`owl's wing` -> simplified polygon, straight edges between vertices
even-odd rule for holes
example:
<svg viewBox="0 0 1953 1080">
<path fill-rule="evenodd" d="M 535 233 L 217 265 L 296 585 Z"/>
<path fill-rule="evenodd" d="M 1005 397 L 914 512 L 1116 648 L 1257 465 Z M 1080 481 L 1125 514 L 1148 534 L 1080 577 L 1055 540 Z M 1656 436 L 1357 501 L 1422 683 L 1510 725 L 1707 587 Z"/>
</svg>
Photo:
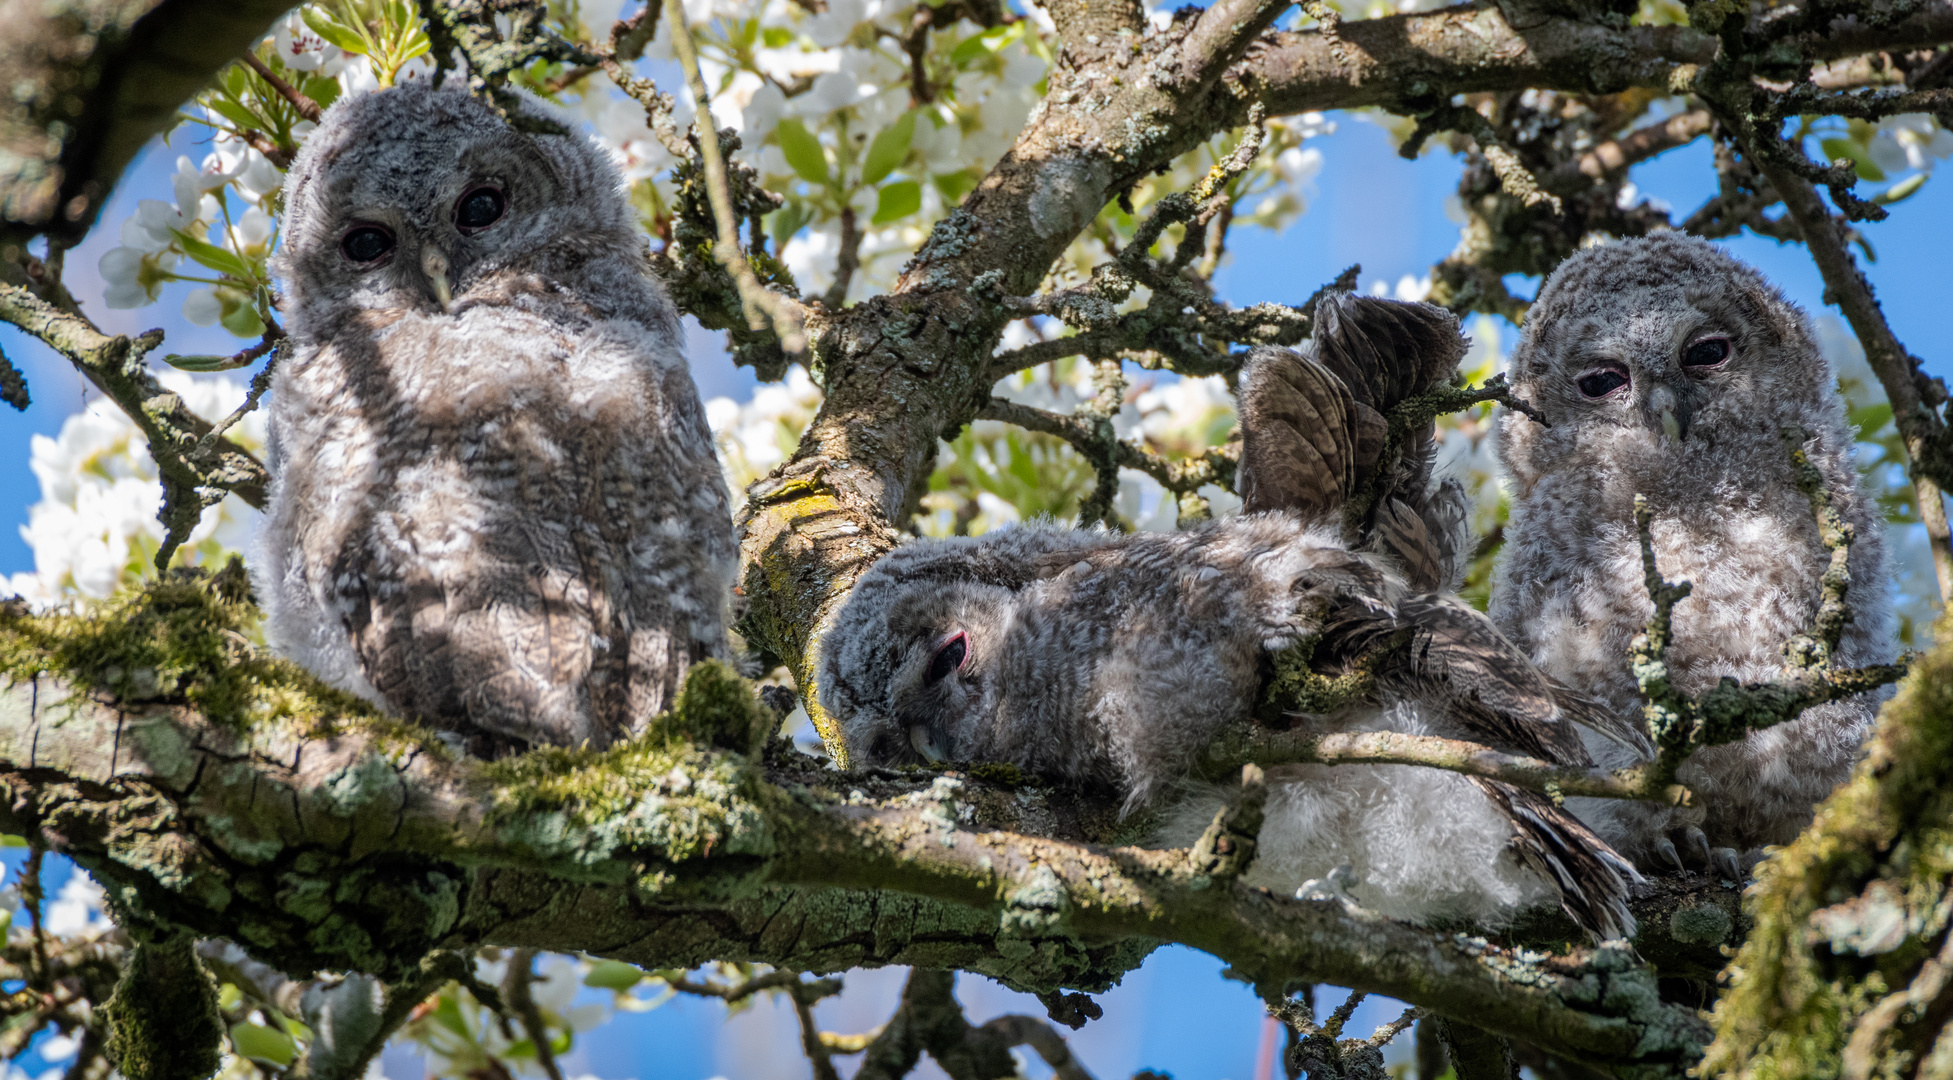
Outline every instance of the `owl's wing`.
<svg viewBox="0 0 1953 1080">
<path fill-rule="evenodd" d="M 1435 305 L 1351 294 L 1336 294 L 1319 300 L 1315 312 L 1312 338 L 1317 360 L 1345 383 L 1357 401 L 1386 414 L 1406 399 L 1449 380 L 1468 348 L 1455 315 Z"/>
<path fill-rule="evenodd" d="M 1573 814 L 1541 794 L 1480 778 L 1472 779 L 1513 825 L 1512 850 L 1517 857 L 1558 886 L 1562 910 L 1579 926 L 1601 939 L 1630 938 L 1637 924 L 1627 905 L 1629 885 L 1643 880 L 1632 864 L 1617 854 Z"/>
<path fill-rule="evenodd" d="M 1570 716 L 1563 713 L 1556 687 L 1481 614 L 1455 598 L 1426 594 L 1410 596 L 1387 608 L 1359 597 L 1334 605 L 1325 619 L 1317 659 L 1346 665 L 1378 647 L 1387 647 L 1375 672 L 1388 694 L 1429 704 L 1457 729 L 1458 737 L 1561 764 L 1592 764 Z M 1389 639 L 1401 635 L 1404 641 L 1389 649 Z"/>
<path fill-rule="evenodd" d="M 1292 510 L 1312 519 L 1343 504 L 1354 484 L 1357 459 L 1355 403 L 1345 383 L 1312 358 L 1285 348 L 1262 347 L 1252 350 L 1243 366 L 1239 395 L 1243 442 L 1236 483 L 1246 512 Z"/>
</svg>

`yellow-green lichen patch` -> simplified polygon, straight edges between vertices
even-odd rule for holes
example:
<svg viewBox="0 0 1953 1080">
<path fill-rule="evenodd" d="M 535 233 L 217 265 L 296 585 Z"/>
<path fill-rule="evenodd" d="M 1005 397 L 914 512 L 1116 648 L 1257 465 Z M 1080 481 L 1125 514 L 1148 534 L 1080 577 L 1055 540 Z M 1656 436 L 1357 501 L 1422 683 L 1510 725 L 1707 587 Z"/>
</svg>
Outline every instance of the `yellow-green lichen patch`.
<svg viewBox="0 0 1953 1080">
<path fill-rule="evenodd" d="M 1318 673 L 1312 665 L 1319 638 L 1310 637 L 1272 656 L 1272 675 L 1265 681 L 1259 712 L 1265 715 L 1271 713 L 1326 714 L 1335 712 L 1368 694 L 1375 686 L 1371 665 L 1373 658 L 1401 643 L 1391 639 L 1343 673 L 1331 676 Z"/>
<path fill-rule="evenodd" d="M 1748 899 L 1756 923 L 1729 971 L 1731 985 L 1716 1006 L 1716 1036 L 1702 1074 L 1768 1080 L 1835 1077 L 1843 1071 L 1848 1045 L 1856 1042 L 1871 1076 L 1904 1074 L 1940 1034 L 1927 1014 L 1913 1015 L 1903 1008 L 1878 1010 L 1882 998 L 1906 991 L 1946 935 L 1953 904 L 1947 885 L 1953 874 L 1953 795 L 1945 785 L 1947 762 L 1953 759 L 1953 623 L 1942 622 L 1938 645 L 1913 671 L 1881 714 L 1871 747 L 1850 781 L 1820 807 L 1814 824 L 1792 844 L 1762 865 Z"/>
<path fill-rule="evenodd" d="M 773 715 L 757 703 L 750 686 L 723 664 L 711 661 L 693 666 L 673 708 L 652 721 L 640 737 L 602 750 L 546 747 L 483 766 L 493 799 L 490 820 L 500 839 L 547 859 L 565 859 L 590 869 L 624 873 L 625 863 L 645 854 L 674 863 L 719 854 L 763 856 L 772 852 L 772 837 L 756 797 L 760 778 L 746 754 L 719 749 L 729 740 L 757 750 L 774 724 Z"/>
<path fill-rule="evenodd" d="M 247 636 L 261 618 L 245 587 L 241 563 L 235 560 L 216 576 L 182 572 L 99 601 L 82 601 L 41 615 L 0 607 L 0 675 L 14 683 L 48 675 L 84 690 L 107 693 L 124 702 L 162 702 L 190 706 L 221 726 L 242 732 L 274 721 L 288 722 L 303 735 L 329 734 L 351 725 L 419 746 L 425 733 L 384 717 L 361 699 L 324 685 L 302 669 L 253 645 Z"/>
</svg>

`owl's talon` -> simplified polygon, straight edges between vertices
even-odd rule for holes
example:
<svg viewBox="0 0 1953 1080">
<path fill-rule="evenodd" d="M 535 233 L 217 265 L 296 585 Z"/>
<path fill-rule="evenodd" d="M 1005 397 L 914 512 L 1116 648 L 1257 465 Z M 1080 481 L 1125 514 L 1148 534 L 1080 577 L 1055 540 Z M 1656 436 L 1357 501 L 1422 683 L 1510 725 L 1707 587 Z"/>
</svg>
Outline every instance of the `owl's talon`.
<svg viewBox="0 0 1953 1080">
<path fill-rule="evenodd" d="M 1744 875 L 1739 863 L 1738 853 L 1732 848 L 1726 847 L 1712 848 L 1710 864 L 1721 878 L 1739 883 L 1744 880 Z"/>
<path fill-rule="evenodd" d="M 1700 828 L 1689 826 L 1683 832 L 1683 843 L 1691 863 L 1707 867 L 1712 865 L 1712 850 L 1705 834 Z"/>
<path fill-rule="evenodd" d="M 1667 867 L 1671 867 L 1678 872 L 1686 872 L 1686 868 L 1674 844 L 1668 838 L 1664 837 L 1657 840 L 1654 846 L 1657 857 Z"/>
</svg>

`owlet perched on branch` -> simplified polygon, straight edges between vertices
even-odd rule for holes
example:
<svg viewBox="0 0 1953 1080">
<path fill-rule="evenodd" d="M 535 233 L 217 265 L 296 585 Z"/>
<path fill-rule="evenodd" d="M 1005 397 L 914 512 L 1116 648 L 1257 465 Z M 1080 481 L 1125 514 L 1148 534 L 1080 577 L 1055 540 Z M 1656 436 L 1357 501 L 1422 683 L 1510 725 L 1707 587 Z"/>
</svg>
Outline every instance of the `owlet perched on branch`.
<svg viewBox="0 0 1953 1080">
<path fill-rule="evenodd" d="M 275 377 L 270 408 L 273 495 L 255 569 L 273 643 L 329 682 L 440 728 L 542 743 L 606 745 L 668 705 L 690 663 L 729 654 L 726 633 L 735 548 L 726 495 L 671 303 L 650 274 L 616 166 L 582 137 L 522 134 L 468 93 L 413 82 L 336 103 L 290 170 L 280 270 L 293 349 Z"/>
<path fill-rule="evenodd" d="M 1550 428 L 1507 414 L 1499 448 L 1513 481 L 1511 518 L 1491 600 L 1492 617 L 1544 670 L 1638 723 L 1642 710 L 1627 651 L 1651 613 L 1633 517 L 1633 496 L 1645 494 L 1654 513 L 1652 544 L 1664 578 L 1693 582 L 1693 593 L 1675 607 L 1668 665 L 1679 690 L 1699 694 L 1724 677 L 1767 682 L 1780 674 L 1784 641 L 1812 624 L 1828 559 L 1809 500 L 1796 484 L 1782 432 L 1792 425 L 1808 435 L 1804 450 L 1823 475 L 1831 503 L 1856 533 L 1849 559 L 1848 623 L 1837 660 L 1841 667 L 1889 662 L 1895 647 L 1877 505 L 1861 488 L 1840 394 L 1803 314 L 1755 271 L 1701 240 L 1665 233 L 1579 252 L 1556 269 L 1532 306 L 1513 363 L 1514 388 L 1544 412 Z M 1738 874 L 1736 852 L 1788 841 L 1809 821 L 1813 806 L 1846 777 L 1878 701 L 1867 695 L 1810 709 L 1794 722 L 1750 733 L 1745 741 L 1701 749 L 1679 774 L 1696 795 L 1694 808 L 1679 810 L 1645 803 L 1578 801 L 1578 811 L 1615 847 L 1649 867 L 1709 862 L 1728 877 Z M 1590 744 L 1609 767 L 1632 761 L 1617 748 Z"/>
<path fill-rule="evenodd" d="M 820 701 L 840 721 L 852 762 L 1005 761 L 1038 774 L 1116 787 L 1129 810 L 1176 791 L 1216 732 L 1252 714 L 1277 660 L 1299 645 L 1316 673 L 1336 676 L 1367 660 L 1376 679 L 1334 717 L 1340 727 L 1405 729 L 1468 738 L 1558 761 L 1585 760 L 1572 720 L 1586 718 L 1582 703 L 1547 681 L 1479 615 L 1455 599 L 1412 589 L 1388 556 L 1354 554 L 1344 538 L 1338 501 L 1315 488 L 1329 477 L 1379 476 L 1409 466 L 1361 440 L 1350 389 L 1317 358 L 1278 350 L 1252 359 L 1243 386 L 1243 417 L 1308 416 L 1307 422 L 1247 428 L 1244 456 L 1270 509 L 1176 533 L 1131 535 L 1040 526 L 1004 529 L 981 537 L 917 542 L 895 550 L 863 577 L 823 640 Z M 1632 870 L 1551 801 L 1430 769 L 1357 765 L 1272 771 L 1277 782 L 1249 880 L 1288 889 L 1355 861 L 1362 901 L 1390 914 L 1499 921 L 1520 906 L 1559 896 L 1581 924 L 1610 937 L 1632 926 L 1622 898 Z M 1437 347 L 1456 363 L 1456 321 L 1439 309 L 1347 297 L 1322 304 L 1314 353 L 1356 349 L 1373 375 L 1406 365 L 1393 350 Z M 1216 807 L 1201 789 L 1184 803 L 1162 841 L 1176 847 L 1198 835 Z M 1379 416 L 1432 380 L 1374 381 Z M 1329 807 L 1310 790 L 1332 776 L 1329 800 L 1370 805 Z M 1312 500 L 1327 519 L 1312 521 L 1297 510 Z M 1286 378 L 1269 374 L 1275 361 L 1300 365 Z M 1431 549 L 1418 562 L 1443 563 Z"/>
</svg>

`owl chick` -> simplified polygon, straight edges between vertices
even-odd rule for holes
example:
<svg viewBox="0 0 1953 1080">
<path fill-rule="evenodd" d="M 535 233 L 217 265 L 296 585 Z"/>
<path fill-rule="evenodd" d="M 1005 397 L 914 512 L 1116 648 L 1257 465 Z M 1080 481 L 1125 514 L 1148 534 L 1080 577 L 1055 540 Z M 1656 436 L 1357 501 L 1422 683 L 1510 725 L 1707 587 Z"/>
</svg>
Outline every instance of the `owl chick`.
<svg viewBox="0 0 1953 1080">
<path fill-rule="evenodd" d="M 670 301 L 652 277 L 616 165 L 588 139 L 521 134 L 467 92 L 413 82 L 336 103 L 307 142 L 290 171 L 282 248 L 277 258 L 293 351 L 276 372 L 269 406 L 272 496 L 254 568 L 274 644 L 329 682 L 440 728 L 538 743 L 606 745 L 666 706 L 690 663 L 725 655 L 735 548 L 727 498 Z"/>
<path fill-rule="evenodd" d="M 1180 782 L 1217 731 L 1252 714 L 1276 654 L 1313 639 L 1310 663 L 1320 675 L 1339 675 L 1371 657 L 1375 692 L 1326 722 L 1351 730 L 1388 728 L 1465 738 L 1556 761 L 1586 761 L 1574 722 L 1607 717 L 1546 680 L 1476 612 L 1455 599 L 1408 586 L 1391 555 L 1352 552 L 1333 501 L 1321 500 L 1331 520 L 1314 523 L 1292 507 L 1307 499 L 1283 478 L 1316 476 L 1308 467 L 1285 473 L 1269 462 L 1362 461 L 1349 429 L 1304 424 L 1265 440 L 1247 428 L 1243 460 L 1260 462 L 1260 496 L 1278 507 L 1177 533 L 1129 535 L 1035 525 L 899 547 L 863 576 L 824 639 L 819 683 L 822 706 L 838 718 L 853 762 L 1004 761 L 1037 773 L 1122 791 L 1128 811 L 1170 792 L 1181 794 L 1160 842 L 1183 847 L 1213 815 L 1213 797 Z M 1389 914 L 1497 923 L 1523 907 L 1557 895 L 1578 921 L 1606 937 L 1631 928 L 1623 896 L 1632 871 L 1574 819 L 1540 796 L 1433 770 L 1382 765 L 1277 769 L 1252 881 L 1290 889 L 1347 861 L 1357 865 L 1361 900 Z M 1320 414 L 1351 395 L 1316 358 L 1335 340 L 1320 324 L 1300 380 L 1264 378 L 1268 355 L 1252 362 L 1244 379 L 1243 415 L 1251 420 L 1301 403 Z M 1285 451 L 1275 443 L 1304 430 L 1327 438 Z"/>
<path fill-rule="evenodd" d="M 1675 608 L 1669 667 L 1679 689 L 1698 694 L 1724 677 L 1767 681 L 1781 673 L 1784 641 L 1813 622 L 1828 557 L 1806 495 L 1797 487 L 1781 431 L 1800 427 L 1834 506 L 1855 531 L 1847 602 L 1850 617 L 1837 662 L 1855 666 L 1890 661 L 1895 647 L 1877 505 L 1861 488 L 1840 395 L 1803 314 L 1755 271 L 1702 240 L 1667 233 L 1581 251 L 1556 269 L 1533 304 L 1512 363 L 1514 389 L 1542 409 L 1551 427 L 1506 415 L 1499 449 L 1513 483 L 1511 517 L 1491 599 L 1491 616 L 1544 670 L 1631 719 L 1641 712 L 1627 647 L 1651 614 L 1631 505 L 1643 493 L 1654 511 L 1653 546 L 1664 577 L 1693 582 L 1693 593 Z M 1616 849 L 1648 866 L 1682 866 L 1681 854 L 1734 877 L 1737 852 L 1789 841 L 1809 820 L 1813 806 L 1846 777 L 1877 703 L 1873 694 L 1812 708 L 1795 721 L 1697 752 L 1679 776 L 1697 795 L 1693 809 L 1579 800 L 1576 808 Z M 1593 744 L 1594 754 L 1611 767 L 1633 761 L 1620 748 Z"/>
</svg>

